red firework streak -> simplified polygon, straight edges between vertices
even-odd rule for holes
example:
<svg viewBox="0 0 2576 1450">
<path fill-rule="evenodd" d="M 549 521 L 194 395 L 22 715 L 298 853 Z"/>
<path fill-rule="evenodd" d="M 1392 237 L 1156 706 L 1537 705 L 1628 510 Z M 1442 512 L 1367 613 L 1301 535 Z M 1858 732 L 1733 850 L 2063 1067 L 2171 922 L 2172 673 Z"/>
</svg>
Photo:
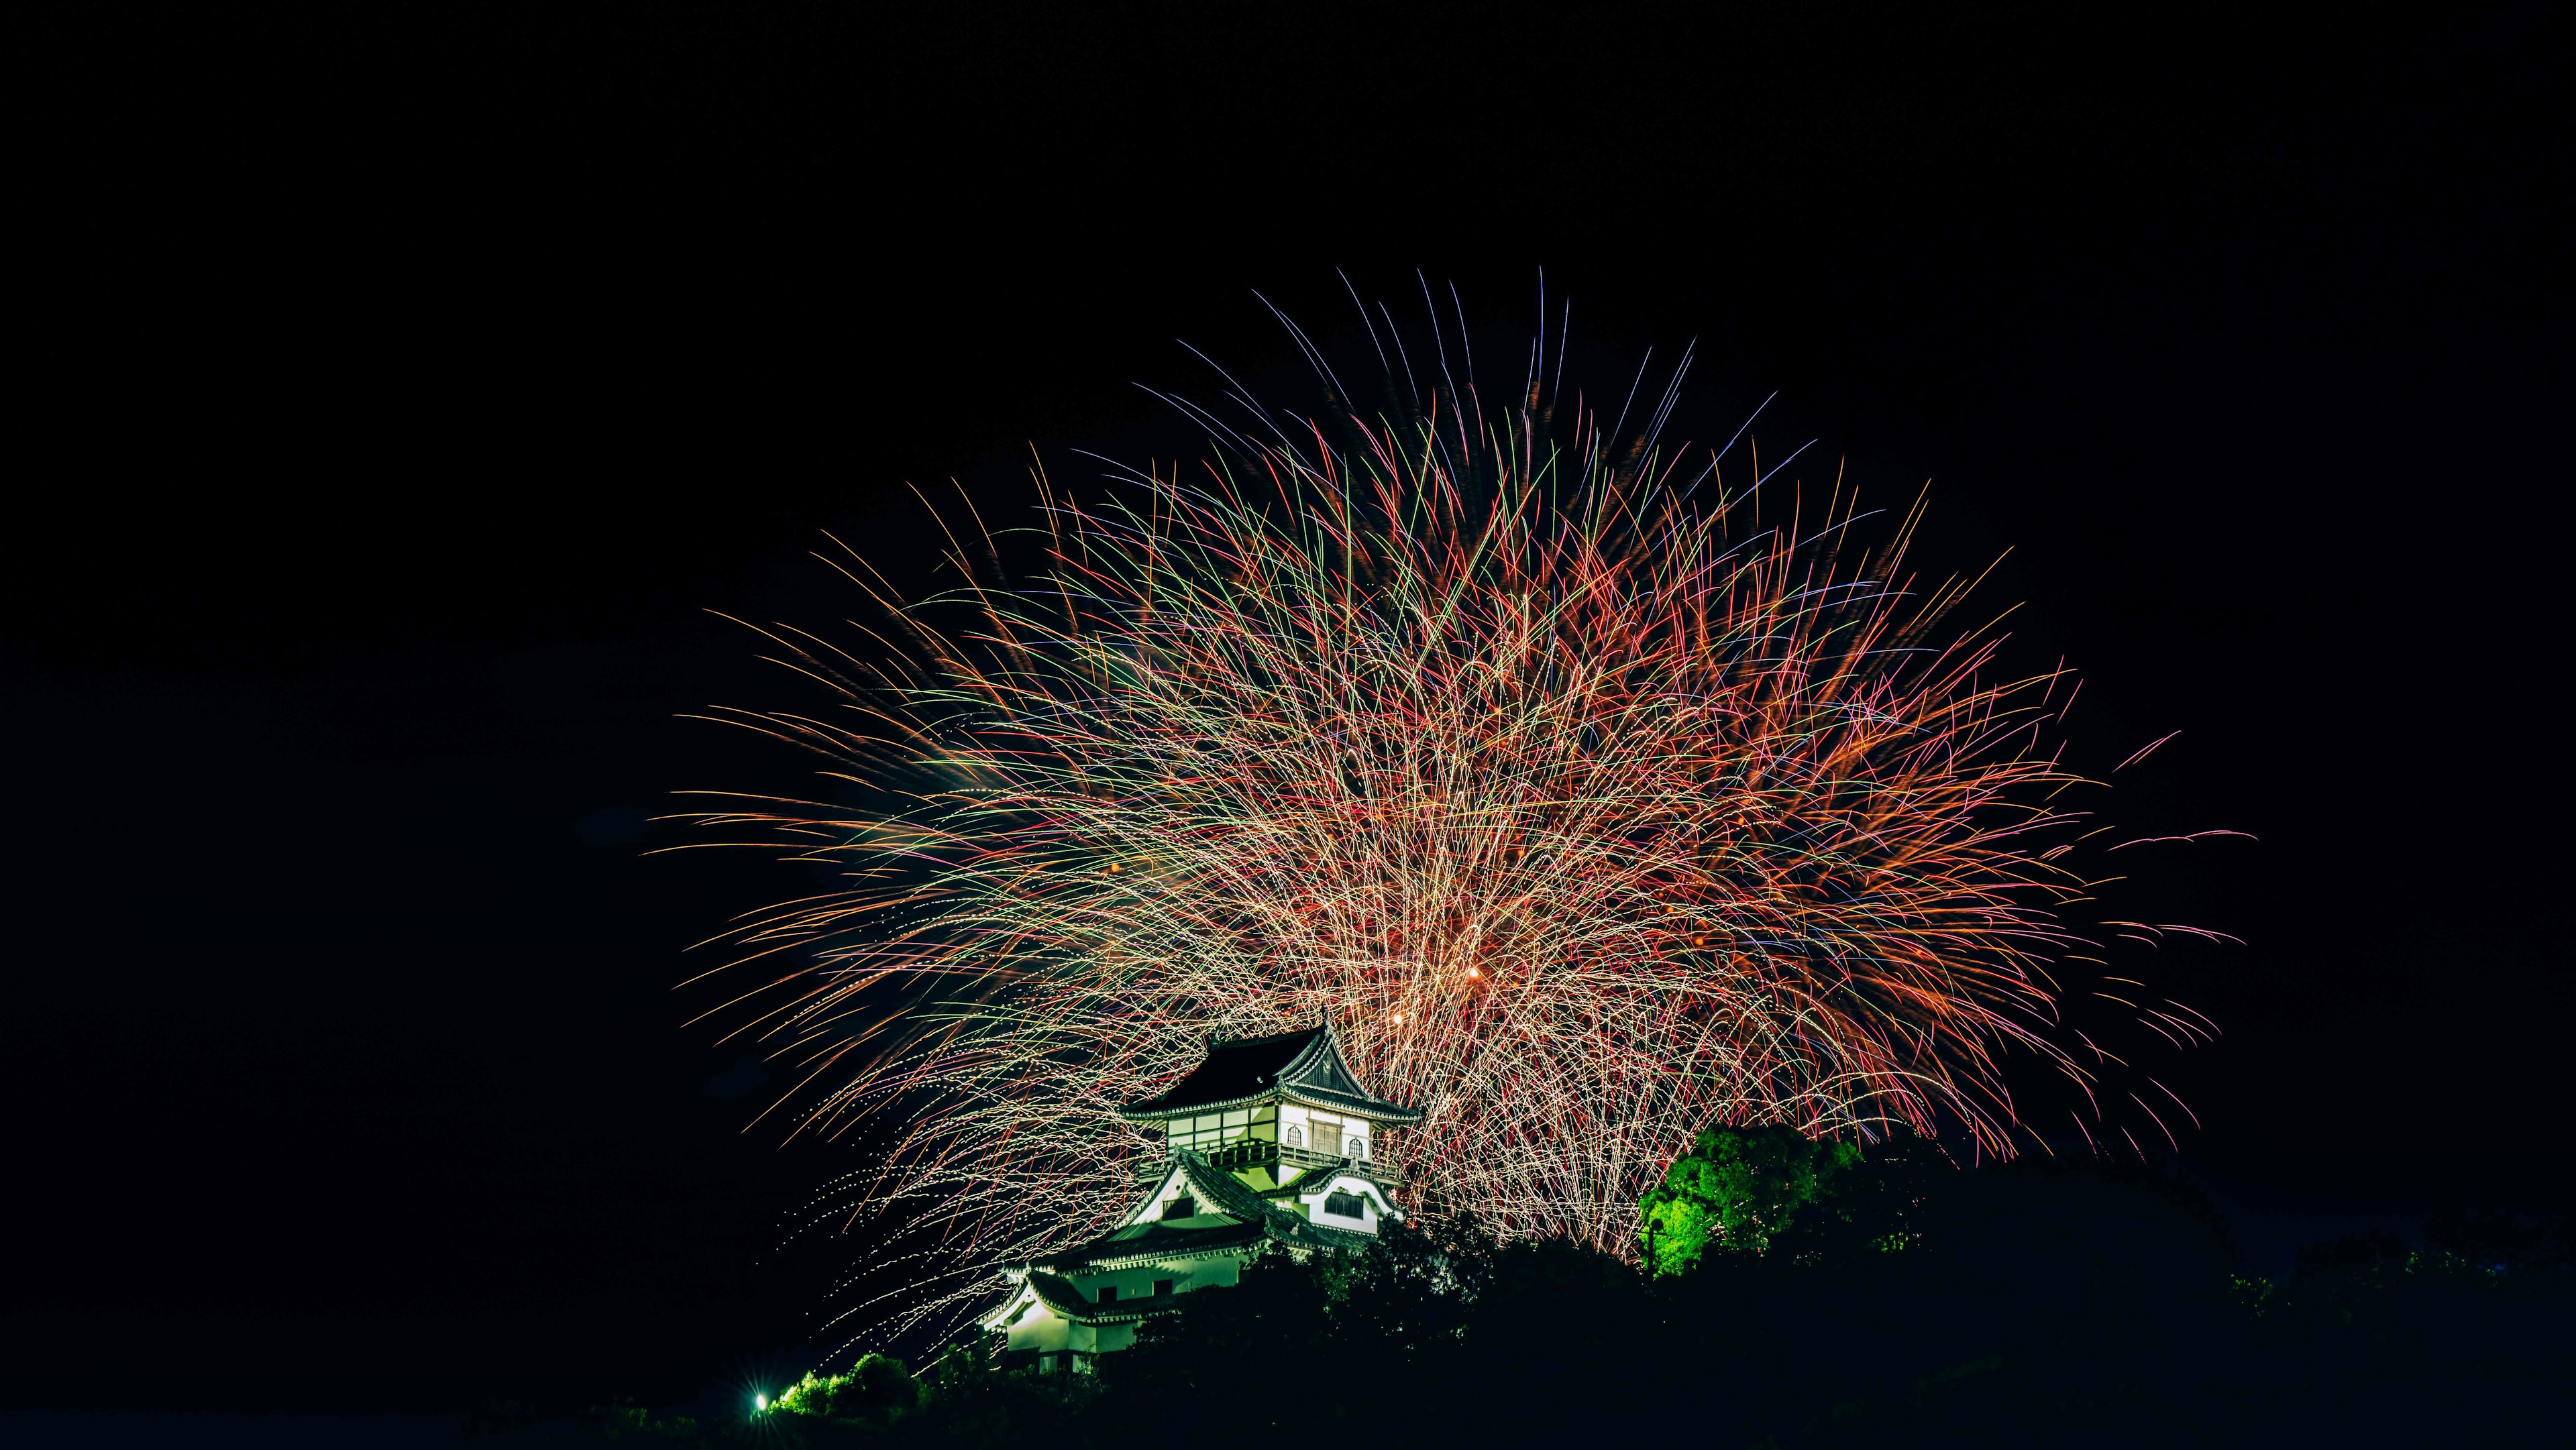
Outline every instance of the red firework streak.
<svg viewBox="0 0 2576 1450">
<path fill-rule="evenodd" d="M 1856 503 L 1838 482 L 1820 509 L 1756 477 L 1731 493 L 1717 456 L 1613 446 L 1582 407 L 1541 408 L 1536 381 L 1499 417 L 1462 388 L 1391 422 L 1343 414 L 1249 437 L 1211 421 L 1212 461 L 1135 473 L 1087 507 L 1037 477 L 1047 563 L 1007 584 L 980 521 L 952 534 L 963 590 L 907 603 L 854 553 L 834 560 L 895 624 L 864 650 L 775 626 L 781 660 L 834 692 L 822 710 L 722 716 L 819 753 L 837 800 L 738 799 L 700 818 L 844 872 L 839 889 L 760 912 L 737 934 L 747 991 L 719 1010 L 797 1067 L 782 1107 L 804 1132 L 862 1134 L 871 1162 L 818 1199 L 818 1218 L 889 1214 L 884 1253 L 920 1256 L 845 1307 L 876 1333 L 954 1320 L 989 1264 L 1093 1233 L 1148 1143 L 1112 1113 L 1193 1065 L 1208 1035 L 1249 1036 L 1331 1020 L 1371 1086 L 1429 1116 L 1390 1144 L 1422 1210 L 1469 1206 L 1507 1234 L 1558 1234 L 1633 1253 L 1638 1199 L 1695 1129 L 1720 1120 L 1868 1141 L 1902 1126 L 2006 1157 L 2029 1145 L 2002 1069 L 2018 1053 L 2095 1090 L 2061 1027 L 2050 961 L 2091 950 L 2058 914 L 2086 885 L 2060 865 L 2081 826 L 2049 738 L 2067 676 L 1999 677 L 1996 630 L 1950 626 L 1969 583 L 1918 584 L 1904 562 L 1921 503 L 1865 548 Z"/>
</svg>

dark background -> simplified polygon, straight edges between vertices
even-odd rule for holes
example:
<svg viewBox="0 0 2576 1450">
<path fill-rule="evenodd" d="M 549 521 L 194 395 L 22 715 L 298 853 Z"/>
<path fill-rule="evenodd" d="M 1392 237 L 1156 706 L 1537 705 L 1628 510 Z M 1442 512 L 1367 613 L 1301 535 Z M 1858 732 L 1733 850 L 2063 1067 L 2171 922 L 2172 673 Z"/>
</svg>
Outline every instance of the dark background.
<svg viewBox="0 0 2576 1450">
<path fill-rule="evenodd" d="M 2157 984 L 2222 1024 L 2219 1045 L 2154 1067 L 2198 1112 L 2180 1157 L 2225 1199 L 2252 1267 L 2272 1271 L 2300 1238 L 2399 1221 L 2444 1198 L 2564 1204 L 2565 842 L 2565 25 L 2538 4 L 2256 23 L 2225 7 L 1931 18 L 1901 7 L 1699 8 L 1680 20 L 1587 6 L 1307 7 L 1248 19 L 1174 7 L 628 5 L 50 8 L 38 17 L 18 204 L 17 357 L 0 694 L 10 780 L 6 1171 L 16 1229 L 0 1314 L 7 1403 L 391 1408 L 622 1390 L 663 1399 L 798 1353 L 832 1248 L 779 1244 L 807 1194 L 851 1159 L 744 1126 L 778 1085 L 706 1026 L 685 946 L 808 879 L 760 859 L 645 857 L 676 787 L 796 788 L 799 762 L 678 713 L 806 698 L 709 609 L 822 624 L 858 608 L 806 554 L 828 527 L 913 581 L 932 537 L 905 484 L 961 480 L 991 519 L 1024 505 L 1027 445 L 1079 484 L 1082 446 L 1128 458 L 1182 446 L 1132 382 L 1209 390 L 1176 338 L 1293 394 L 1288 347 L 1251 288 L 1330 335 L 1349 314 L 1334 267 L 1400 310 L 1450 279 L 1486 338 L 1527 328 L 1538 277 L 1574 302 L 1576 363 L 1612 391 L 1644 349 L 1700 348 L 1683 435 L 1703 440 L 1777 389 L 1755 437 L 1889 503 L 1934 480 L 1930 560 L 1970 568 L 2013 549 L 1982 598 L 2013 604 L 2018 657 L 2086 673 L 2074 734 L 2097 767 L 2181 730 L 2109 803 L 2134 833 L 2227 826 L 2261 839 L 2129 853 L 2158 913 L 2245 939 L 2156 957 Z"/>
</svg>

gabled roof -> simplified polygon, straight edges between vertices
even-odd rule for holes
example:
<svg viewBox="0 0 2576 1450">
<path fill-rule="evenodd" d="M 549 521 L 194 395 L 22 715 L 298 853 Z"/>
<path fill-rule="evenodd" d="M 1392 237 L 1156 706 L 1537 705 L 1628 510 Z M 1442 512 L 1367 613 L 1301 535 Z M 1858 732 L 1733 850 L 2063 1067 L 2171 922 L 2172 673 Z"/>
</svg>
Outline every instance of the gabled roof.
<svg viewBox="0 0 2576 1450">
<path fill-rule="evenodd" d="M 1392 1204 L 1396 1189 L 1389 1176 L 1379 1172 L 1374 1164 L 1366 1160 L 1343 1158 L 1333 1164 L 1307 1169 L 1272 1187 L 1246 1190 L 1266 1199 L 1292 1199 L 1317 1192 L 1317 1185 L 1345 1175 L 1371 1183 Z"/>
<path fill-rule="evenodd" d="M 1212 1042 L 1202 1063 L 1161 1094 L 1118 1110 L 1129 1121 L 1157 1122 L 1187 1113 L 1241 1106 L 1274 1095 L 1389 1123 L 1408 1124 L 1421 1120 L 1422 1112 L 1376 1098 L 1360 1083 L 1343 1056 L 1333 1029 L 1328 1025 L 1296 1032 L 1246 1039 Z"/>
<path fill-rule="evenodd" d="M 1070 1320 L 1085 1317 L 1092 1305 L 1069 1280 L 1053 1274 L 1032 1271 L 1026 1280 L 1036 1302 L 1060 1317 Z"/>
<path fill-rule="evenodd" d="M 1174 1152 L 1173 1166 L 1187 1184 L 1203 1215 L 1233 1222 L 1184 1226 L 1156 1221 L 1135 1221 L 1170 1181 L 1168 1175 L 1129 1215 L 1128 1224 L 1080 1246 L 1032 1260 L 1027 1269 L 1068 1271 L 1119 1260 L 1165 1258 L 1234 1249 L 1266 1240 L 1295 1248 L 1357 1249 L 1376 1242 L 1370 1235 L 1313 1223 L 1299 1214 L 1271 1203 L 1223 1170 L 1210 1167 L 1205 1155 L 1185 1148 Z"/>
<path fill-rule="evenodd" d="M 1198 1204 L 1217 1212 L 1246 1222 L 1259 1223 L 1278 1210 L 1230 1173 L 1213 1167 L 1204 1153 L 1182 1148 L 1173 1153 L 1175 1165 L 1191 1186 Z"/>
<path fill-rule="evenodd" d="M 1102 1303 L 1087 1300 L 1077 1286 L 1062 1277 L 1050 1273 L 1031 1272 L 1027 1282 L 1038 1301 L 1058 1317 L 1074 1323 L 1094 1324 L 1139 1319 L 1176 1311 L 1179 1307 L 1177 1296 L 1165 1295 L 1123 1299 Z"/>
<path fill-rule="evenodd" d="M 1155 1223 L 1133 1225 L 1070 1249 L 1033 1260 L 1030 1268 L 1070 1271 L 1114 1261 L 1187 1258 L 1237 1249 L 1269 1238 L 1266 1223 L 1254 1222 L 1179 1227 Z"/>
</svg>

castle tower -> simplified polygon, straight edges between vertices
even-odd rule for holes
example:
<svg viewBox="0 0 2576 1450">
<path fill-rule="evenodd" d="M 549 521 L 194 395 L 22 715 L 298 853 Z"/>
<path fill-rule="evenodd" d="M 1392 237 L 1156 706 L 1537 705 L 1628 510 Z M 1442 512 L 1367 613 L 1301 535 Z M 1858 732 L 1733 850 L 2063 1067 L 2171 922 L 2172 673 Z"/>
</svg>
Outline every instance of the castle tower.
<svg viewBox="0 0 2576 1450">
<path fill-rule="evenodd" d="M 1084 1369 L 1093 1356 L 1129 1346 L 1140 1321 L 1174 1309 L 1182 1292 L 1235 1284 L 1243 1265 L 1267 1252 L 1307 1253 L 1367 1246 L 1385 1220 L 1402 1218 L 1389 1193 L 1402 1180 L 1377 1162 L 1375 1147 L 1383 1130 L 1419 1122 L 1422 1113 L 1375 1097 L 1357 1081 L 1329 1027 L 1235 1041 L 1212 1040 L 1201 1064 L 1154 1098 L 1121 1107 L 1118 1115 L 1155 1133 L 1161 1151 L 1149 1160 L 1135 1185 L 1142 1193 L 1110 1233 L 1074 1248 L 1002 1269 L 1011 1292 L 980 1326 L 1007 1338 L 1004 1362 L 1053 1371 Z"/>
</svg>

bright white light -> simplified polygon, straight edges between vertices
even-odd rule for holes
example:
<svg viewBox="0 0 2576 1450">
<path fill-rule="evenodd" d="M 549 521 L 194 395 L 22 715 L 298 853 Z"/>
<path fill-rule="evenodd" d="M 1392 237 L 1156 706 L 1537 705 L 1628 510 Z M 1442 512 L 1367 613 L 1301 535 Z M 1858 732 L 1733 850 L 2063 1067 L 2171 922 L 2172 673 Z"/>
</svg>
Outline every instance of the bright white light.
<svg viewBox="0 0 2576 1450">
<path fill-rule="evenodd" d="M 754 1407 L 756 1412 L 765 1411 L 768 1406 L 766 1394 L 755 1393 L 754 1398 Z"/>
</svg>

